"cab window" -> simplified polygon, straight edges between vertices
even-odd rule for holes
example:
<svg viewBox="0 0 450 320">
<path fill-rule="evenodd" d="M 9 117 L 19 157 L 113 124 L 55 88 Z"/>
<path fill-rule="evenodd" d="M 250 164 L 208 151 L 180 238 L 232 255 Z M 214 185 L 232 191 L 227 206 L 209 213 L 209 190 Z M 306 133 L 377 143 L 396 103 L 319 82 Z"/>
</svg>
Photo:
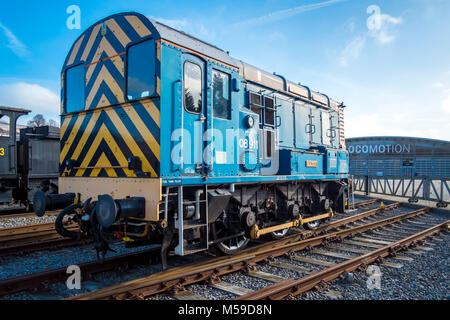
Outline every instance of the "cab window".
<svg viewBox="0 0 450 320">
<path fill-rule="evenodd" d="M 213 111 L 214 117 L 224 119 L 231 120 L 231 111 L 230 88 L 230 76 L 227 74 L 213 69 Z"/>
<path fill-rule="evenodd" d="M 155 77 L 156 77 L 155 70 L 155 55 L 156 51 L 154 41 L 148 40 L 129 47 L 128 51 L 127 80 L 127 96 L 128 100 L 134 100 L 149 97 L 155 94 L 156 90 Z"/>
<path fill-rule="evenodd" d="M 184 65 L 184 103 L 186 111 L 191 113 L 198 114 L 202 112 L 202 104 L 203 106 L 202 97 L 202 74 L 201 67 L 194 63 L 187 61 Z"/>
<path fill-rule="evenodd" d="M 274 99 L 268 97 L 264 97 L 264 121 L 265 125 L 272 126 L 276 125 L 275 124 L 275 114 L 274 103 Z"/>
<path fill-rule="evenodd" d="M 78 112 L 85 109 L 85 65 L 79 65 L 66 70 L 66 113 Z"/>
<path fill-rule="evenodd" d="M 259 123 L 262 124 L 262 109 L 263 109 L 261 100 L 262 98 L 263 97 L 259 94 L 252 92 L 250 92 L 249 97 L 249 101 L 250 109 L 255 113 L 259 115 Z"/>
</svg>

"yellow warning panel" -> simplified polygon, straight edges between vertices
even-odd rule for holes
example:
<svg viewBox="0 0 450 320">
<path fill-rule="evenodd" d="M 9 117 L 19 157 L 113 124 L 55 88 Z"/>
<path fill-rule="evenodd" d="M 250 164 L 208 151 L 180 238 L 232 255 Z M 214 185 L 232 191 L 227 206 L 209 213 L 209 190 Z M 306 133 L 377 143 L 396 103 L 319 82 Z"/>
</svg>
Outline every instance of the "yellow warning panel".
<svg viewBox="0 0 450 320">
<path fill-rule="evenodd" d="M 158 178 L 94 178 L 72 177 L 59 177 L 59 193 L 70 193 L 81 194 L 81 201 L 85 201 L 90 198 L 96 201 L 99 195 L 109 194 L 115 199 L 123 199 L 127 197 L 144 197 L 146 205 L 146 213 L 145 220 L 150 221 L 159 221 L 158 204 L 161 199 L 162 180 Z"/>
</svg>

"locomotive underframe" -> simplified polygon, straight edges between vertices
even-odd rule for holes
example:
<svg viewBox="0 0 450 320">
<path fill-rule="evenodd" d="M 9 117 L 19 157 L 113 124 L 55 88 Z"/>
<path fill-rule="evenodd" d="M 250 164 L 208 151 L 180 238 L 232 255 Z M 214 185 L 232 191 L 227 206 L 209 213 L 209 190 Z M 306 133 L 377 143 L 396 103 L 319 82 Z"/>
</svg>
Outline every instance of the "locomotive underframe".
<svg viewBox="0 0 450 320">
<path fill-rule="evenodd" d="M 160 223 L 143 223 L 142 219 L 130 218 L 121 219 L 113 228 L 115 231 L 122 230 L 130 247 L 160 241 L 166 235 L 165 241 L 171 243 L 166 245 L 175 249 L 176 254 L 183 255 L 208 249 L 212 245 L 218 245 L 219 249 L 226 253 L 235 253 L 242 249 L 253 236 L 252 232 L 255 228 L 259 230 L 333 212 L 344 212 L 344 206 L 347 182 L 345 179 L 328 181 L 301 181 L 253 184 L 201 186 L 163 187 L 162 191 L 163 199 L 160 203 Z M 246 240 L 232 249 L 222 245 L 227 241 L 238 241 L 239 237 Z M 304 224 L 305 228 L 314 228 L 318 226 L 319 220 Z M 270 233 L 275 237 L 286 235 L 285 229 Z"/>
</svg>

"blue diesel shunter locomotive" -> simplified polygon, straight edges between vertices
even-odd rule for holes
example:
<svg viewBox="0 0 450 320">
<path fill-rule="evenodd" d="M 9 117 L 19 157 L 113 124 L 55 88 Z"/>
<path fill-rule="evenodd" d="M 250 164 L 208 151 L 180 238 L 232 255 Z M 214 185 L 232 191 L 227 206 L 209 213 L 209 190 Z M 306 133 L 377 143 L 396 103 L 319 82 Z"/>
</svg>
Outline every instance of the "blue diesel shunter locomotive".
<svg viewBox="0 0 450 320">
<path fill-rule="evenodd" d="M 324 95 L 235 59 L 216 47 L 136 13 L 121 13 L 103 19 L 86 30 L 76 41 L 69 52 L 62 71 L 61 137 L 59 194 L 36 194 L 34 201 L 36 214 L 41 215 L 48 209 L 64 208 L 56 222 L 56 229 L 63 235 L 75 238 L 94 236 L 97 249 L 104 253 L 112 239 L 122 239 L 130 246 L 161 242 L 163 258 L 168 249 L 179 255 L 185 255 L 215 247 L 228 254 L 239 252 L 252 239 L 268 234 L 276 238 L 283 237 L 291 227 L 302 226 L 314 228 L 337 212 L 344 212 L 348 172 L 348 154 L 345 148 L 343 106 Z M 69 231 L 64 221 L 80 224 L 80 232 Z"/>
</svg>

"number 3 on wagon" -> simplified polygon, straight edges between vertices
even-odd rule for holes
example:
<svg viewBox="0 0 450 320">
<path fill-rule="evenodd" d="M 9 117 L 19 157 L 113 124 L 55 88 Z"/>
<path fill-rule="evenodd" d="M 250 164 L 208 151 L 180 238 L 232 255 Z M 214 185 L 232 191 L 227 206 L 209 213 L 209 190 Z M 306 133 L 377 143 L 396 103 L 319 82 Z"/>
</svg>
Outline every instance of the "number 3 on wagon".
<svg viewBox="0 0 450 320">
<path fill-rule="evenodd" d="M 0 148 L 0 155 L 2 158 L 5 154 L 5 149 L 4 148 Z"/>
</svg>

